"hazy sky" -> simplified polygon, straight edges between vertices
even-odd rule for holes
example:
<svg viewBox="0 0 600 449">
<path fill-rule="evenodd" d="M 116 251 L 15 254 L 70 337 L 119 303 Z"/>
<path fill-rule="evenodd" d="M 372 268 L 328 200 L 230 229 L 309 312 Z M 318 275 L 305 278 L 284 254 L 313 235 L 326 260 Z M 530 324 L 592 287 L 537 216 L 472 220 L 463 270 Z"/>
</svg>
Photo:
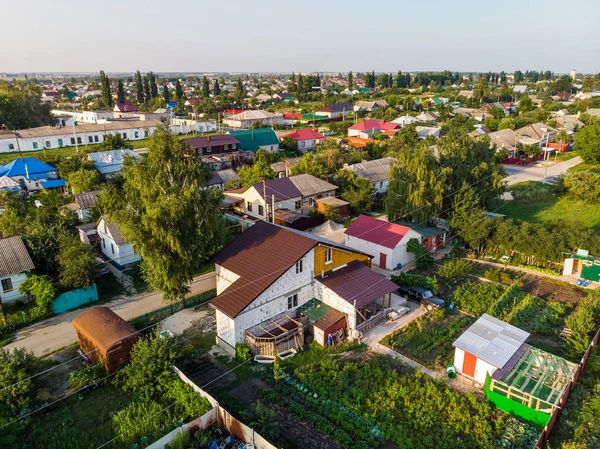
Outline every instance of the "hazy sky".
<svg viewBox="0 0 600 449">
<path fill-rule="evenodd" d="M 600 0 L 569 2 L 554 0 L 508 0 L 491 2 L 487 0 L 370 0 L 298 0 L 194 0 L 83 0 L 2 0 L 0 36 L 0 72 L 46 71 L 55 72 L 123 72 L 141 70 L 194 72 L 231 71 L 367 71 L 421 71 L 426 70 L 493 71 L 522 69 L 589 72 L 600 72 Z"/>
</svg>

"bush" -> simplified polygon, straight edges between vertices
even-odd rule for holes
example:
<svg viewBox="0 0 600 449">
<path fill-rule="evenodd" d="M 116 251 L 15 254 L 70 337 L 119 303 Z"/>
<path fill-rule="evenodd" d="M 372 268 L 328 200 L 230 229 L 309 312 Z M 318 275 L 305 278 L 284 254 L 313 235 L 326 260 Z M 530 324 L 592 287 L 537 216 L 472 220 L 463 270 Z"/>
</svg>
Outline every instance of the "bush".
<svg viewBox="0 0 600 449">
<path fill-rule="evenodd" d="M 154 401 L 149 401 L 145 402 L 134 402 L 125 408 L 116 413 L 112 419 L 114 432 L 125 445 L 132 445 L 143 439 L 145 442 L 149 443 L 159 438 L 165 432 L 163 428 L 165 422 L 173 422 L 173 415 L 171 409 L 165 409 L 158 403 Z"/>
<path fill-rule="evenodd" d="M 492 305 L 499 299 L 505 289 L 497 284 L 470 282 L 466 282 L 458 286 L 451 296 L 452 300 L 459 309 L 478 317 L 487 312 Z"/>
<path fill-rule="evenodd" d="M 428 289 L 437 294 L 439 290 L 439 286 L 436 279 L 433 277 L 426 277 L 410 273 L 402 272 L 398 275 L 392 275 L 391 280 L 395 283 L 399 285 L 403 285 L 420 287 Z"/>
<path fill-rule="evenodd" d="M 106 370 L 104 366 L 100 364 L 91 367 L 87 367 L 74 371 L 69 374 L 69 383 L 70 387 L 75 389 L 79 389 L 97 382 L 106 377 Z"/>
<path fill-rule="evenodd" d="M 240 362 L 244 362 L 248 360 L 252 357 L 250 351 L 250 346 L 246 344 L 236 344 L 235 351 L 236 349 L 236 357 Z"/>
<path fill-rule="evenodd" d="M 565 339 L 570 348 L 574 356 L 580 356 L 586 351 L 595 330 L 595 321 L 600 314 L 600 298 L 591 295 L 581 300 L 578 305 L 577 310 L 568 317 L 565 321 L 566 327 L 570 329 L 572 334 Z"/>
<path fill-rule="evenodd" d="M 407 251 L 415 254 L 416 260 L 415 258 L 416 267 L 417 269 L 424 270 L 431 268 L 434 264 L 434 260 L 432 255 L 426 248 L 422 246 L 416 238 L 411 238 L 407 244 Z"/>
<path fill-rule="evenodd" d="M 325 205 L 324 210 L 324 216 L 325 220 L 330 220 L 335 222 L 339 222 L 342 221 L 341 213 L 340 213 L 339 209 L 336 208 L 330 205 Z"/>
<path fill-rule="evenodd" d="M 473 267 L 473 262 L 468 261 L 463 259 L 454 259 L 445 263 L 444 266 L 438 268 L 437 275 L 446 280 L 447 281 L 454 279 L 459 279 L 464 277 L 469 274 Z"/>
<path fill-rule="evenodd" d="M 198 393 L 189 385 L 178 379 L 174 379 L 169 385 L 168 390 L 163 397 L 171 402 L 175 402 L 174 413 L 177 417 L 184 420 L 195 419 L 203 415 L 208 411 L 213 408 L 209 401 Z"/>
<path fill-rule="evenodd" d="M 19 289 L 21 293 L 26 294 L 33 297 L 36 305 L 36 312 L 32 311 L 33 315 L 38 318 L 52 315 L 52 303 L 56 296 L 56 291 L 50 279 L 46 276 L 36 275 L 35 274 L 29 276 L 21 285 Z"/>
</svg>

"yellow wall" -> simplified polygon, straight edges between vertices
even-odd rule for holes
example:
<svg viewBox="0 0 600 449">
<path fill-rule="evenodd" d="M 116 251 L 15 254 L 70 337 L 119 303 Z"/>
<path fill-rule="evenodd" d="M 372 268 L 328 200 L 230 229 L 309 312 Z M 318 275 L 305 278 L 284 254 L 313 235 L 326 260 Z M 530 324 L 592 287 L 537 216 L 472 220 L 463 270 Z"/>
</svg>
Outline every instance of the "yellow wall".
<svg viewBox="0 0 600 449">
<path fill-rule="evenodd" d="M 320 275 L 322 271 L 327 272 L 353 261 L 360 261 L 366 263 L 370 267 L 370 257 L 359 253 L 343 251 L 333 248 L 332 251 L 332 262 L 328 264 L 325 264 L 325 253 L 328 248 L 324 245 L 318 244 L 315 248 L 315 252 L 314 269 L 315 275 Z"/>
</svg>

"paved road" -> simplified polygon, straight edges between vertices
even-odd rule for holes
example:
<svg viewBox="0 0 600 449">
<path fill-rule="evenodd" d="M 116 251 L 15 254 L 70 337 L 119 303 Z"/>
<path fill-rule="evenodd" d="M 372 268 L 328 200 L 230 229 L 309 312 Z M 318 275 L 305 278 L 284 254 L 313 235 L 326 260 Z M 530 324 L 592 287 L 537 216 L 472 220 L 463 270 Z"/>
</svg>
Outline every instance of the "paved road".
<svg viewBox="0 0 600 449">
<path fill-rule="evenodd" d="M 503 165 L 508 175 L 505 179 L 510 184 L 508 185 L 526 181 L 543 181 L 545 169 L 545 165 L 525 167 L 512 165 Z M 582 162 L 581 158 L 578 156 L 566 161 L 560 162 L 554 165 L 548 165 L 547 177 L 557 176 L 566 173 L 568 169 Z"/>
<path fill-rule="evenodd" d="M 38 356 L 44 356 L 71 344 L 77 342 L 77 336 L 72 324 L 73 319 L 85 311 L 83 310 L 76 310 L 61 314 L 18 331 L 13 342 L 5 346 L 6 350 L 19 347 L 28 349 Z M 123 319 L 128 320 L 160 308 L 165 305 L 159 293 L 154 292 L 136 296 L 125 297 L 103 305 L 109 307 Z M 215 272 L 196 277 L 191 284 L 191 292 L 189 296 L 198 294 L 216 287 L 216 281 Z"/>
</svg>

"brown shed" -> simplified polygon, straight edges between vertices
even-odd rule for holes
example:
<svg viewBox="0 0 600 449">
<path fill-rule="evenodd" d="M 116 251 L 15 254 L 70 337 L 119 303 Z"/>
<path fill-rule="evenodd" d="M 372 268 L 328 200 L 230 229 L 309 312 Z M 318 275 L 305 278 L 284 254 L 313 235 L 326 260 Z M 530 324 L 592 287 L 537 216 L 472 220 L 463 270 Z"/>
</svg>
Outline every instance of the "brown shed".
<svg viewBox="0 0 600 449">
<path fill-rule="evenodd" d="M 129 362 L 131 349 L 141 336 L 136 329 L 107 307 L 97 307 L 82 314 L 73 320 L 73 325 L 77 333 L 81 349 L 93 363 L 103 362 L 109 372 L 113 372 L 125 365 Z"/>
</svg>

